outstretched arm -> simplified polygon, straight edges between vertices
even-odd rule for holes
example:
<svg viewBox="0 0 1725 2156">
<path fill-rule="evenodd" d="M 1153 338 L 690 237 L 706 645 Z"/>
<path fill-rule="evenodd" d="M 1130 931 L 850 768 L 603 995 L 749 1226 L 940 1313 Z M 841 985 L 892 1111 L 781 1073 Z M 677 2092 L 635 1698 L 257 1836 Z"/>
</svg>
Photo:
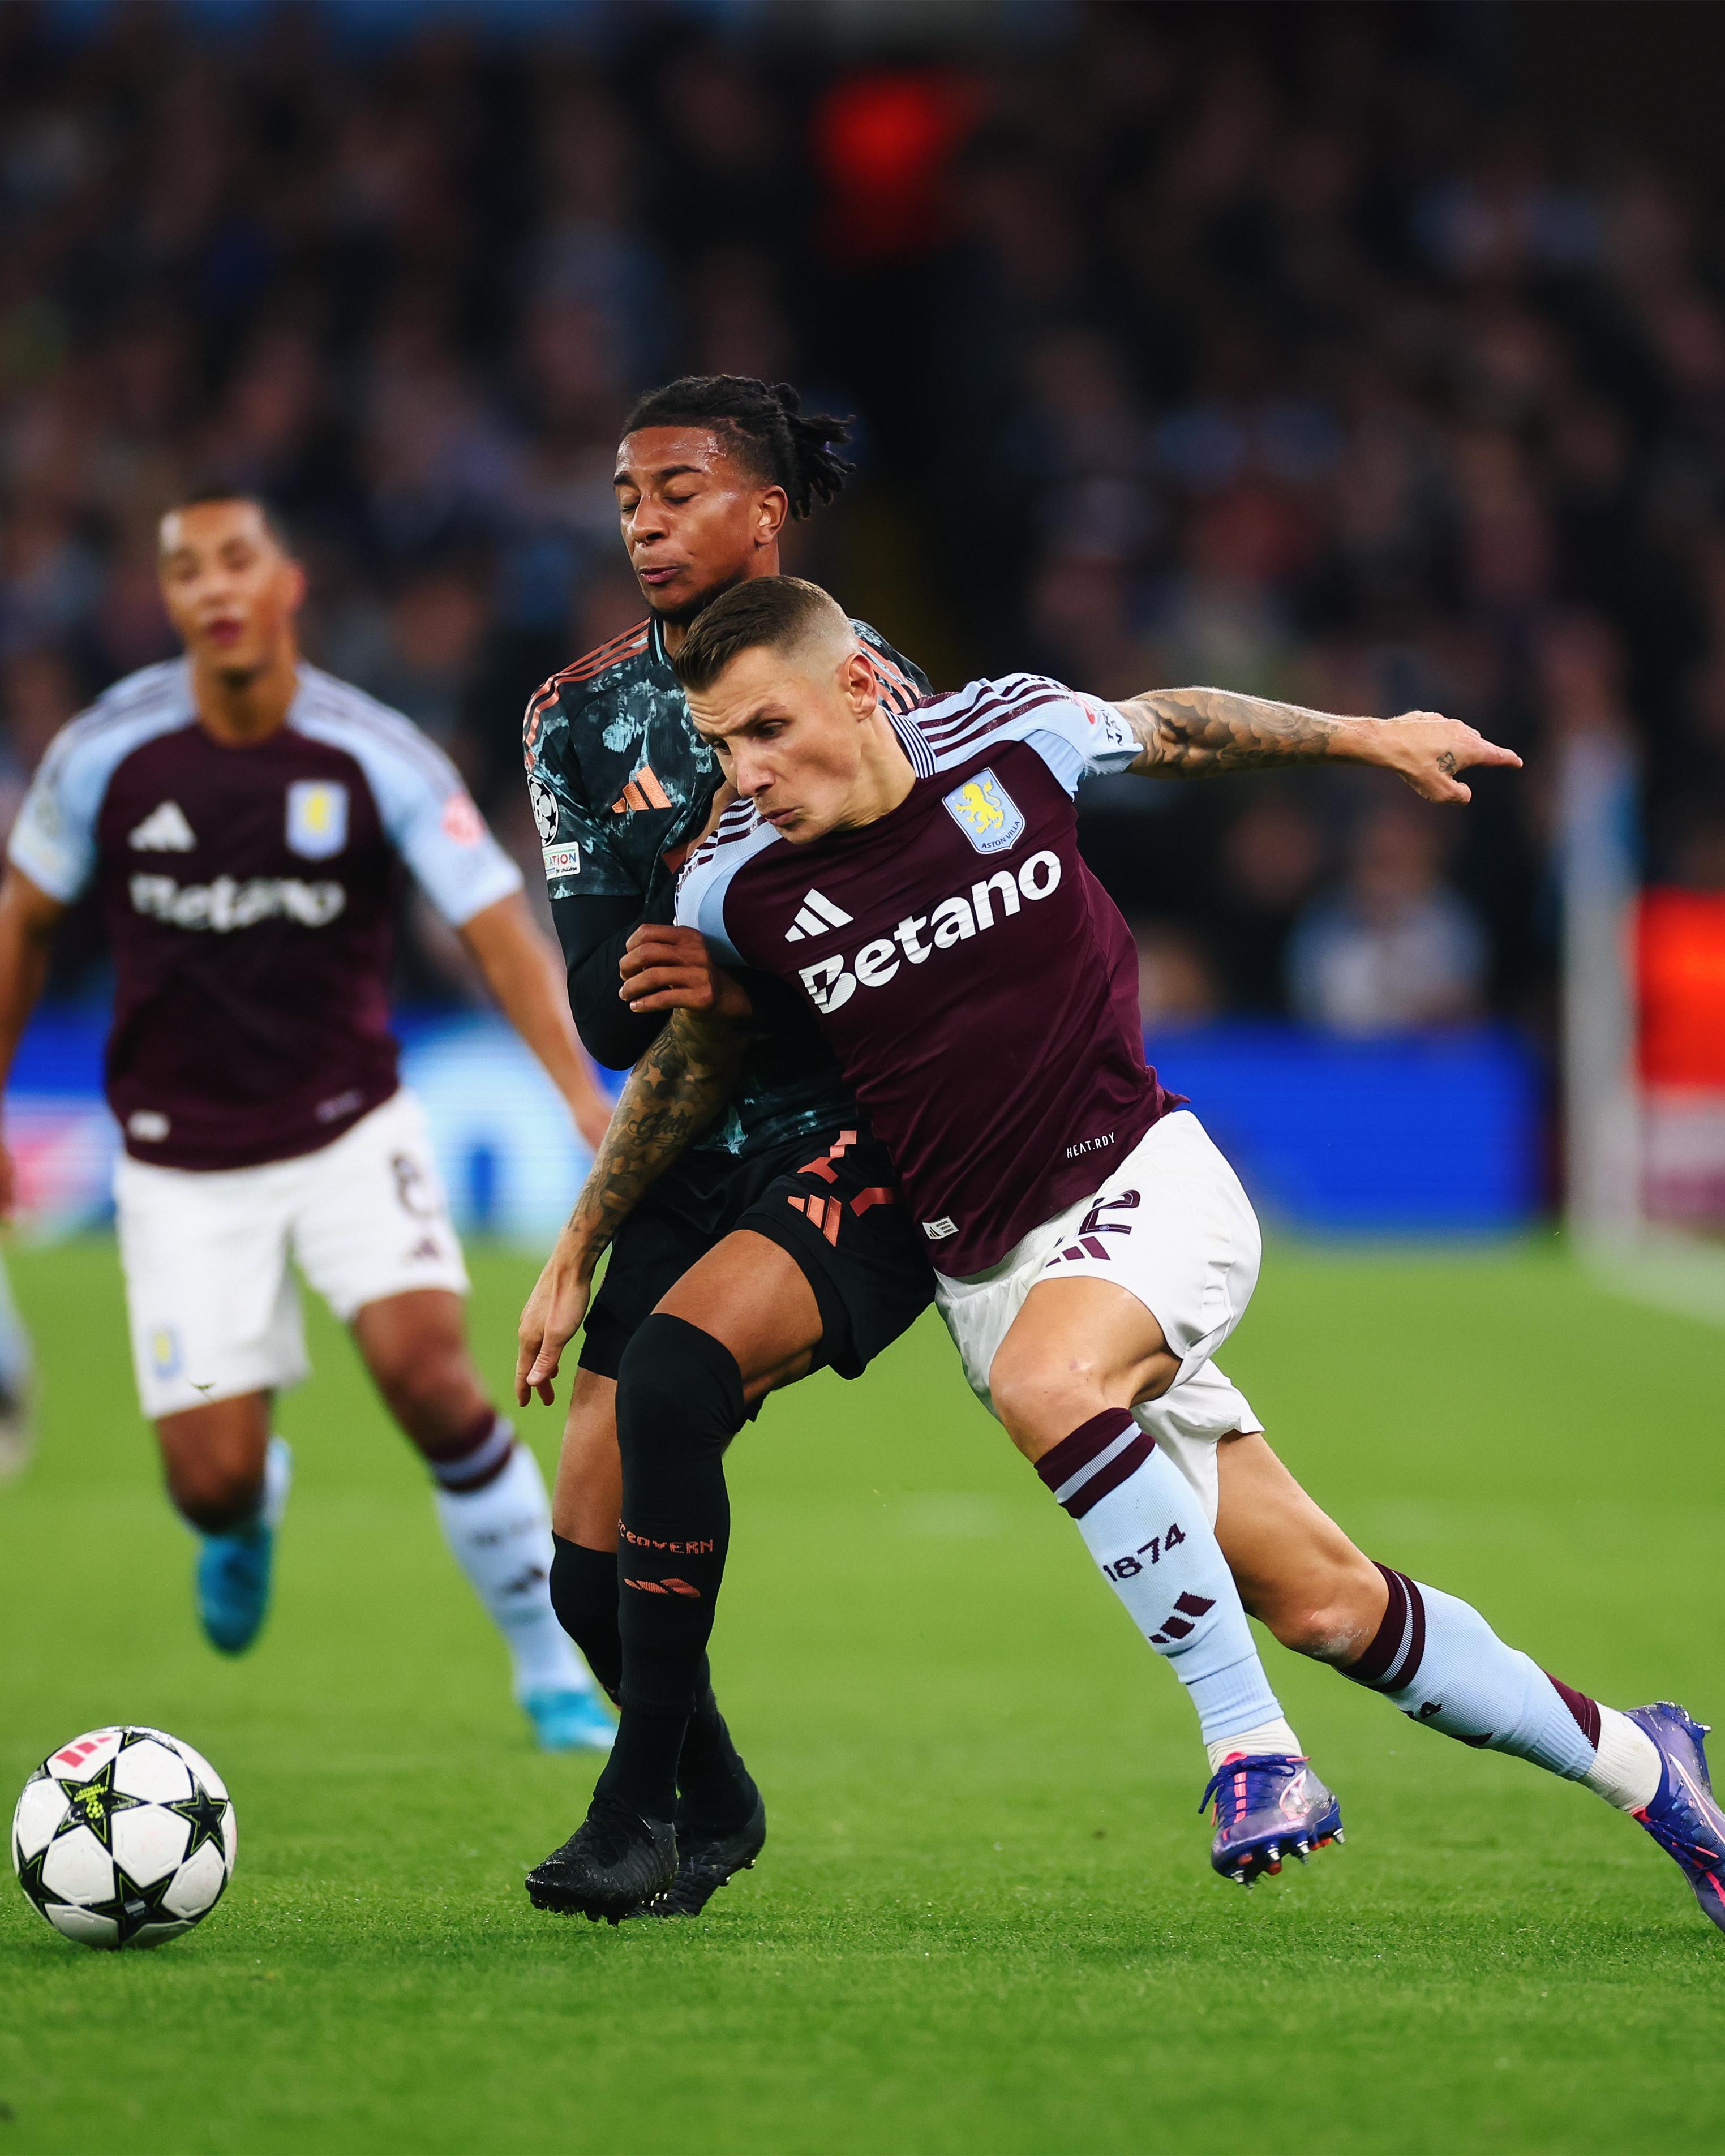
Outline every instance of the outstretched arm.
<svg viewBox="0 0 1725 2156">
<path fill-rule="evenodd" d="M 730 1094 L 747 1045 L 747 1031 L 726 1017 L 678 1009 L 627 1081 L 583 1190 L 524 1309 L 518 1332 L 516 1398 L 524 1407 L 536 1392 L 543 1404 L 551 1404 L 562 1352 L 584 1320 L 598 1260 L 643 1194 L 721 1108 Z"/>
<path fill-rule="evenodd" d="M 1133 772 L 1163 777 L 1196 777 L 1328 759 L 1378 766 L 1393 771 L 1423 798 L 1434 802 L 1468 802 L 1471 790 L 1456 777 L 1466 767 L 1497 766 L 1520 768 L 1520 757 L 1486 740 L 1471 726 L 1433 713 L 1412 712 L 1386 719 L 1341 716 L 1211 688 L 1196 687 L 1145 692 L 1116 706 L 1142 745 Z"/>
</svg>

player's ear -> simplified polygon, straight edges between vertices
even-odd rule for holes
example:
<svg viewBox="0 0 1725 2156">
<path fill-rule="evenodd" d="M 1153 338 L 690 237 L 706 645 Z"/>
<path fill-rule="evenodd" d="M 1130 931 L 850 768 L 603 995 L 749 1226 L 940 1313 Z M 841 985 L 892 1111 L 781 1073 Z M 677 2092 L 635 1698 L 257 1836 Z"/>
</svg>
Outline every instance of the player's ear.
<svg viewBox="0 0 1725 2156">
<path fill-rule="evenodd" d="M 788 498 L 783 488 L 775 485 L 760 489 L 756 498 L 755 521 L 755 539 L 757 545 L 763 547 L 777 543 L 788 514 Z"/>
<path fill-rule="evenodd" d="M 297 614 L 303 606 L 308 592 L 308 579 L 304 567 L 297 560 L 289 557 L 286 563 L 286 570 L 289 579 L 288 610 L 292 614 Z"/>
<path fill-rule="evenodd" d="M 880 701 L 875 675 L 868 660 L 860 647 L 853 647 L 842 664 L 841 683 L 845 695 L 859 721 L 872 716 Z"/>
</svg>

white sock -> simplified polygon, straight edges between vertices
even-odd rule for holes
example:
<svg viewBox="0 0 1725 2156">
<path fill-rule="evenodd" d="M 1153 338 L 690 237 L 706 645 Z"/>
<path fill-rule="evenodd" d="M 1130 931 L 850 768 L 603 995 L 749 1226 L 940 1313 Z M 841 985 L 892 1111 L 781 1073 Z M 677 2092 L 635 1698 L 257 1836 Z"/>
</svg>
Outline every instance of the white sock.
<svg viewBox="0 0 1725 2156">
<path fill-rule="evenodd" d="M 443 1472 L 483 1471 L 480 1455 L 507 1451 L 507 1465 L 478 1489 L 463 1491 L 439 1486 L 434 1496 L 439 1519 L 449 1548 L 504 1637 L 511 1656 L 516 1697 L 542 1690 L 588 1691 L 593 1687 L 590 1676 L 554 1614 L 547 1593 L 552 1547 L 549 1501 L 536 1460 L 525 1446 L 513 1441 L 509 1424 L 501 1419 L 482 1445 L 464 1461 L 443 1464 Z"/>
<path fill-rule="evenodd" d="M 1599 1704 L 1600 1732 L 1593 1765 L 1581 1776 L 1582 1784 L 1620 1810 L 1632 1811 L 1644 1808 L 1657 1794 L 1664 1776 L 1660 1752 L 1645 1732 L 1620 1712 Z"/>
<path fill-rule="evenodd" d="M 1124 1409 L 1093 1417 L 1036 1462 L 1037 1472 L 1077 1525 L 1091 1553 L 1149 1644 L 1170 1663 L 1193 1699 L 1205 1743 L 1224 1738 L 1237 1750 L 1237 1734 L 1280 1720 L 1280 1708 L 1260 1663 L 1239 1594 L 1199 1497 L 1184 1478 Z"/>
<path fill-rule="evenodd" d="M 1278 1755 L 1293 1757 L 1304 1756 L 1295 1732 L 1286 1721 L 1279 1717 L 1254 1728 L 1224 1738 L 1209 1740 L 1206 1747 L 1212 1774 L 1219 1768 L 1228 1759 L 1239 1756 Z"/>
</svg>

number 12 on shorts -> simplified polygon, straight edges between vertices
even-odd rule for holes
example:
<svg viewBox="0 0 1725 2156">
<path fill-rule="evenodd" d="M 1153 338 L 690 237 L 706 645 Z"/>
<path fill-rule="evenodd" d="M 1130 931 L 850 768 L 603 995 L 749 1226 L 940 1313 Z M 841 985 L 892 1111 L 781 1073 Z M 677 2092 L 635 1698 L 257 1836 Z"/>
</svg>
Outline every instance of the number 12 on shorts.
<svg viewBox="0 0 1725 2156">
<path fill-rule="evenodd" d="M 1117 1582 L 1136 1576 L 1145 1568 L 1142 1560 L 1147 1553 L 1149 1563 L 1153 1566 L 1158 1563 L 1162 1554 L 1183 1544 L 1186 1537 L 1177 1523 L 1171 1523 L 1163 1535 L 1153 1537 L 1137 1550 L 1101 1568 L 1106 1578 Z"/>
</svg>

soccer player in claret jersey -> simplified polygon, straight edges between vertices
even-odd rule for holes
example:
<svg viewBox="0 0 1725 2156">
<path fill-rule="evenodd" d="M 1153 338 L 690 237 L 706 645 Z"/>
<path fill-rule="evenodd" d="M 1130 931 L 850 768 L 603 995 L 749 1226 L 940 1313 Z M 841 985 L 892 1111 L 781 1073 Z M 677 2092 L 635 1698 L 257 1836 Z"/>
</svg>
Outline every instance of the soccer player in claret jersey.
<svg viewBox="0 0 1725 2156">
<path fill-rule="evenodd" d="M 161 1442 L 171 1497 L 200 1538 L 196 1594 L 206 1634 L 224 1652 L 247 1648 L 262 1625 L 290 1469 L 287 1445 L 270 1434 L 272 1396 L 308 1369 L 289 1255 L 347 1325 L 391 1412 L 426 1460 L 448 1544 L 510 1648 L 517 1696 L 548 1748 L 608 1746 L 613 1725 L 550 1609 L 548 1505 L 537 1466 L 487 1400 L 464 1339 L 465 1275 L 417 1102 L 399 1085 L 386 1005 L 393 906 L 404 863 L 465 944 L 498 1000 L 596 1143 L 608 1111 L 570 1027 L 556 952 L 531 922 L 516 869 L 490 835 L 450 763 L 407 719 L 298 660 L 295 624 L 305 577 L 258 501 L 223 495 L 182 501 L 161 525 L 161 589 L 187 655 L 129 676 L 63 730 L 48 750 L 13 829 L 0 905 L 0 1078 L 43 986 L 55 925 L 70 903 L 95 892 L 117 973 L 106 1091 L 125 1139 L 115 1187 L 137 1386 Z M 10 1204 L 11 1165 L 0 1152 L 0 1202 Z"/>
<path fill-rule="evenodd" d="M 1711 1794 L 1700 1727 L 1667 1702 L 1619 1713 L 1543 1673 L 1462 1602 L 1368 1560 L 1291 1480 L 1214 1358 L 1244 1313 L 1260 1265 L 1258 1228 L 1237 1178 L 1192 1114 L 1144 1065 L 1129 934 L 1077 853 L 1073 794 L 1086 773 L 1177 773 L 1337 757 L 1394 770 L 1430 801 L 1467 801 L 1461 770 L 1519 759 L 1435 715 L 1350 721 L 1201 689 L 1160 692 L 1111 706 L 1036 676 L 981 682 L 901 716 L 881 710 L 845 617 L 815 587 L 783 578 L 726 595 L 696 625 L 676 661 L 694 718 L 740 797 L 685 870 L 673 928 L 644 928 L 623 962 L 626 996 L 699 1035 L 728 1005 L 715 960 L 772 972 L 807 999 L 888 1148 L 936 1262 L 938 1302 L 971 1381 L 1074 1522 L 1116 1594 L 1192 1695 L 1210 1758 L 1216 1869 L 1245 1881 L 1337 1834 L 1340 1809 L 1312 1772 L 1260 1667 L 1245 1613 L 1446 1735 L 1529 1759 L 1628 1810 L 1681 1866 L 1705 1913 L 1725 1928 L 1725 1816 Z M 665 1693 L 669 1667 L 699 1651 L 724 1567 L 723 1445 L 691 1445 L 685 1427 L 624 1436 L 624 1712 L 612 1791 L 642 1815 L 634 1844 L 647 1847 L 668 1806 L 629 1740 L 637 1666 Z M 593 1862 L 588 1892 L 599 1901 L 608 1876 Z"/>
<path fill-rule="evenodd" d="M 554 1502 L 553 1604 L 602 1683 L 615 1694 L 622 1668 L 619 1622 L 619 1421 L 651 1419 L 724 1390 L 738 1366 L 731 1349 L 763 1307 L 779 1314 L 774 1383 L 828 1364 L 854 1377 L 927 1306 L 933 1280 L 919 1239 L 889 1189 L 891 1168 L 806 1011 L 768 978 L 756 983 L 750 1033 L 725 1115 L 624 1220 L 598 1176 L 552 1255 L 521 1320 L 517 1398 L 550 1399 L 562 1348 L 587 1318 L 571 1395 Z M 591 1053 L 609 1065 L 643 1063 L 639 1081 L 675 1117 L 681 1039 L 619 1000 L 618 967 L 629 936 L 645 920 L 670 922 L 676 869 L 706 826 L 721 782 L 717 759 L 694 732 L 671 660 L 691 624 L 722 591 L 778 572 L 783 526 L 834 496 L 847 474 L 843 421 L 802 411 L 795 390 L 743 377 L 683 377 L 640 398 L 625 421 L 614 475 L 624 540 L 649 611 L 642 623 L 547 680 L 529 705 L 523 733 L 526 767 L 578 1028 Z M 720 1715 L 702 1657 L 696 1658 L 692 1704 L 645 1727 L 670 1730 L 680 1860 L 674 1889 L 655 1902 L 654 1916 L 691 1915 L 764 1844 L 765 1808 Z M 928 684 L 865 623 L 850 628 L 883 701 L 907 711 Z M 560 1850 L 534 1868 L 526 1886 L 536 1906 L 560 1912 L 575 1907 Z M 739 1420 L 767 1389 L 747 1368 Z M 609 1265 L 589 1312 L 588 1284 L 608 1242 Z"/>
</svg>

